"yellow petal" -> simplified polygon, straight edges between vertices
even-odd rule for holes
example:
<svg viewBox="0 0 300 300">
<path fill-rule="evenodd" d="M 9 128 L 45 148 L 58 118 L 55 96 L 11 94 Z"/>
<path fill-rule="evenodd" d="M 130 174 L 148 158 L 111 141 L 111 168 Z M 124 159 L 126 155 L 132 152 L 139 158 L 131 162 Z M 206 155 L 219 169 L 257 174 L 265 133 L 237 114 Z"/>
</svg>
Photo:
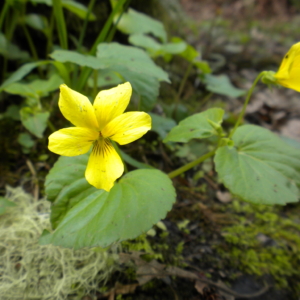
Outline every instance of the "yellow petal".
<svg viewBox="0 0 300 300">
<path fill-rule="evenodd" d="M 84 127 L 96 130 L 98 130 L 98 125 L 93 106 L 92 105 L 88 98 L 81 94 L 69 88 L 64 84 L 60 86 L 60 96 L 58 104 L 63 115 L 68 120 L 73 124 L 78 127 Z"/>
<path fill-rule="evenodd" d="M 107 139 L 100 139 L 95 142 L 92 152 L 89 158 L 88 165 L 85 174 L 87 181 L 92 185 L 99 189 L 103 189 L 109 191 L 113 187 L 115 180 L 121 176 L 124 171 L 124 167 L 121 159 L 109 140 Z"/>
<path fill-rule="evenodd" d="M 291 48 L 287 53 L 284 58 L 277 73 L 273 76 L 277 79 L 277 83 L 285 87 L 293 89 L 300 92 L 300 42 L 295 44 L 294 44 Z"/>
<path fill-rule="evenodd" d="M 49 144 L 48 146 L 49 150 L 57 154 L 65 156 L 75 156 L 83 154 L 87 152 L 90 148 L 93 142 L 98 138 L 99 134 L 98 132 L 86 128 L 74 127 L 66 128 L 55 132 L 49 136 Z"/>
<path fill-rule="evenodd" d="M 94 105 L 95 112 L 98 122 L 100 131 L 105 127 L 105 125 L 107 124 L 112 120 L 123 113 L 128 105 L 132 92 L 131 83 L 127 82 L 119 85 L 117 87 L 107 90 L 100 91 L 96 97 L 93 105 Z"/>
<path fill-rule="evenodd" d="M 109 138 L 117 142 L 121 145 L 127 144 L 136 140 L 144 135 L 147 131 L 151 129 L 151 117 L 147 114 L 143 112 L 129 112 L 121 115 L 110 122 L 105 127 L 101 132 L 104 137 Z"/>
</svg>

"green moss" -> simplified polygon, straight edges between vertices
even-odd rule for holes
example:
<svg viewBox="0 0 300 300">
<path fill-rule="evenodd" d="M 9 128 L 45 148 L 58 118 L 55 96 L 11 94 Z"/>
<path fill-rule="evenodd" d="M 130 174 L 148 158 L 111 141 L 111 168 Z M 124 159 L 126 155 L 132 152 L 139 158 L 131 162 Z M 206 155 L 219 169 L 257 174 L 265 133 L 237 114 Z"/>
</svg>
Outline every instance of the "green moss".
<svg viewBox="0 0 300 300">
<path fill-rule="evenodd" d="M 233 216 L 237 221 L 235 225 L 224 228 L 222 233 L 226 243 L 217 246 L 218 253 L 228 262 L 230 266 L 248 273 L 260 276 L 267 274 L 272 275 L 279 287 L 292 288 L 300 293 L 300 287 L 299 283 L 300 275 L 300 268 L 298 267 L 300 262 L 300 241 L 299 206 L 291 206 L 284 214 L 280 212 L 279 207 L 273 207 L 261 205 L 255 205 L 234 201 L 230 207 Z"/>
<path fill-rule="evenodd" d="M 143 234 L 136 238 L 137 239 L 124 241 L 121 244 L 124 251 L 128 252 L 137 251 L 143 251 L 148 254 L 143 256 L 146 260 L 157 259 L 163 260 L 163 257 L 161 253 L 155 251 L 152 247 L 150 243 L 147 238 L 147 234 Z"/>
<path fill-rule="evenodd" d="M 184 267 L 186 265 L 183 258 L 182 254 L 184 247 L 184 242 L 182 241 L 175 243 L 174 247 L 170 247 L 169 233 L 163 224 L 158 223 L 152 228 L 156 235 L 143 234 L 136 238 L 136 239 L 124 241 L 121 244 L 122 250 L 125 252 L 131 252 L 135 251 L 144 252 L 146 253 L 140 256 L 140 257 L 149 262 L 154 259 L 169 265 L 176 266 Z M 186 223 L 182 229 L 182 231 L 186 230 L 187 223 Z"/>
</svg>

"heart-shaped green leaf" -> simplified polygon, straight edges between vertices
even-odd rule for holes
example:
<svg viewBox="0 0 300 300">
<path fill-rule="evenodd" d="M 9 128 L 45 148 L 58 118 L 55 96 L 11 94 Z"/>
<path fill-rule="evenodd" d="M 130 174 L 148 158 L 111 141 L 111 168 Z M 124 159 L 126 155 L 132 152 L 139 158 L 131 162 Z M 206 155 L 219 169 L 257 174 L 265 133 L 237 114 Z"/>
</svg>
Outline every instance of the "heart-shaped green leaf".
<svg viewBox="0 0 300 300">
<path fill-rule="evenodd" d="M 58 161 L 47 177 L 46 184 L 46 192 L 48 199 L 54 202 L 52 209 L 52 222 L 56 230 L 51 234 L 46 234 L 41 237 L 41 244 L 51 243 L 65 247 L 79 248 L 97 246 L 105 247 L 116 241 L 134 238 L 149 229 L 161 219 L 165 217 L 166 213 L 170 210 L 175 200 L 175 191 L 171 181 L 168 176 L 158 170 L 144 169 L 129 172 L 108 192 L 94 188 L 87 183 L 84 177 L 88 154 L 75 157 L 60 157 Z"/>
<path fill-rule="evenodd" d="M 211 91 L 211 92 L 232 97 L 238 97 L 243 95 L 247 92 L 245 90 L 239 89 L 233 86 L 229 79 L 227 75 L 222 75 L 216 76 L 211 74 L 207 74 L 206 73 L 204 82 L 205 82 L 207 90 Z"/>
<path fill-rule="evenodd" d="M 173 119 L 164 117 L 158 115 L 153 113 L 149 113 L 150 117 L 151 115 L 152 122 L 152 126 L 151 130 L 157 133 L 163 139 L 165 138 L 167 134 L 171 129 L 175 127 L 176 123 Z"/>
<path fill-rule="evenodd" d="M 29 107 L 23 107 L 20 111 L 21 121 L 25 128 L 27 128 L 30 132 L 36 136 L 36 137 L 41 138 L 43 137 L 43 133 L 47 126 L 47 122 L 50 115 L 50 113 L 48 112 L 43 112 L 35 111 L 33 108 Z"/>
<path fill-rule="evenodd" d="M 121 31 L 127 34 L 134 34 L 149 33 L 159 38 L 165 43 L 167 39 L 167 34 L 165 30 L 164 26 L 161 22 L 150 17 L 133 9 L 129 8 L 127 12 L 122 14 L 122 16 L 119 20 L 119 15 L 115 16 L 115 21 L 118 21 L 117 28 Z"/>
<path fill-rule="evenodd" d="M 84 55 L 74 51 L 62 50 L 55 50 L 50 56 L 55 60 L 61 62 L 71 62 L 82 66 L 86 66 L 95 69 L 110 69 L 117 72 L 120 68 L 133 72 L 150 76 L 162 81 L 170 82 L 168 74 L 155 64 L 145 51 L 136 47 L 126 46 L 116 43 L 100 43 L 97 48 L 97 57 L 89 55 Z"/>
<path fill-rule="evenodd" d="M 297 202 L 299 197 L 299 191 L 297 187 L 300 183 L 300 151 L 291 147 L 270 131 L 261 127 L 252 125 L 245 125 L 238 128 L 233 136 L 234 147 L 225 146 L 218 149 L 215 156 L 215 161 L 216 169 L 221 180 L 224 184 L 232 193 L 246 201 L 261 204 L 279 204 L 283 205 L 290 202 Z"/>
<path fill-rule="evenodd" d="M 212 108 L 205 111 L 191 116 L 187 118 L 180 122 L 177 126 L 173 128 L 164 140 L 165 143 L 170 141 L 177 142 L 187 142 L 194 138 L 207 138 L 218 134 L 212 123 L 214 123 L 221 128 L 221 124 L 223 119 L 224 110 L 219 108 Z"/>
</svg>

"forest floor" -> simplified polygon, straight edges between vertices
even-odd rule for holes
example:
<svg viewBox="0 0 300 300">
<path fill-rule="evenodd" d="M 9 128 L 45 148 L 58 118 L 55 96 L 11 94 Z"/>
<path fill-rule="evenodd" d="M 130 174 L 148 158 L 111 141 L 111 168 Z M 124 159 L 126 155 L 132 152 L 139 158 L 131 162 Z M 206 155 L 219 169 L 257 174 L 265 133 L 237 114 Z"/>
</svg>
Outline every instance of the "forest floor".
<svg viewBox="0 0 300 300">
<path fill-rule="evenodd" d="M 105 283 L 102 293 L 96 292 L 78 296 L 70 295 L 69 299 L 92 300 L 96 299 L 139 300 L 166 299 L 185 300 L 297 300 L 300 296 L 300 204 L 290 204 L 283 207 L 270 207 L 245 203 L 234 198 L 218 180 L 212 163 L 210 159 L 182 176 L 173 180 L 177 193 L 177 202 L 166 218 L 147 233 L 134 240 L 121 243 L 118 264 Z M 256 77 L 263 70 L 277 70 L 286 51 L 299 39 L 300 9 L 287 4 L 287 1 L 217 1 L 181 0 L 184 18 L 180 36 L 202 53 L 202 57 L 209 62 L 214 74 L 226 74 L 237 88 L 248 90 Z M 293 146 L 300 149 L 300 94 L 288 89 L 271 89 L 259 83 L 247 109 L 245 122 L 262 126 L 273 131 Z M 190 114 L 212 107 L 221 107 L 228 111 L 224 125 L 230 128 L 242 106 L 244 97 L 235 98 L 203 92 L 203 87 L 193 72 L 189 77 L 182 95 L 181 104 L 186 107 Z M 141 160 L 163 166 L 164 171 L 169 172 L 201 155 L 210 146 L 202 142 L 191 142 L 184 146 L 180 144 L 172 157 L 155 133 L 150 133 L 143 148 L 146 158 L 142 155 Z M 9 165 L 5 170 L 7 176 L 0 181 L 0 188 L 4 191 L 4 182 L 13 185 L 17 183 L 36 196 L 43 193 L 36 183 L 52 167 L 50 162 L 33 163 L 20 154 L 13 173 Z M 171 64 L 171 76 L 175 86 L 183 76 L 181 61 L 174 60 Z M 161 88 L 162 102 L 174 92 L 164 83 Z M 124 147 L 125 151 L 130 152 L 131 148 Z M 173 36 L 177 34 L 175 26 Z M 160 110 L 160 104 L 155 109 Z"/>
<path fill-rule="evenodd" d="M 156 227 L 155 237 L 147 237 L 153 252 L 152 259 L 159 253 L 164 256 L 141 265 L 137 258 L 140 252 L 132 252 L 132 259 L 137 265 L 136 278 L 142 286 L 135 289 L 135 294 L 126 299 L 199 299 L 203 300 L 220 299 L 286 300 L 299 299 L 299 284 L 295 278 L 299 278 L 299 260 L 296 253 L 300 247 L 299 240 L 294 240 L 294 233 L 299 236 L 299 204 L 276 207 L 257 206 L 240 202 L 232 197 L 217 180 L 216 175 L 212 170 L 212 162 L 208 161 L 198 169 L 188 172 L 186 177 L 174 179 L 178 195 L 178 200 L 164 222 L 166 230 Z M 282 58 L 292 44 L 298 41 L 299 36 L 297 29 L 300 24 L 299 8 L 291 7 L 284 1 L 212 1 L 180 0 L 187 17 L 186 22 L 187 26 L 182 29 L 181 35 L 198 50 L 209 63 L 215 74 L 227 74 L 236 87 L 248 90 L 256 77 L 263 70 L 277 70 Z M 300 93 L 286 89 L 271 89 L 260 84 L 256 89 L 247 110 L 245 122 L 262 126 L 271 130 L 295 147 L 300 149 Z M 223 107 L 228 113 L 227 122 L 241 110 L 243 98 L 229 98 L 215 94 L 205 97 L 198 90 L 202 88 L 191 75 L 184 91 L 182 101 L 191 111 L 196 112 L 215 106 Z M 178 150 L 178 156 L 183 160 L 193 156 L 202 146 L 190 143 L 187 148 Z M 287 226 L 288 222 L 293 222 L 294 228 Z M 146 279 L 141 274 L 145 272 L 149 275 Z M 174 65 L 175 75 L 177 70 Z"/>
</svg>

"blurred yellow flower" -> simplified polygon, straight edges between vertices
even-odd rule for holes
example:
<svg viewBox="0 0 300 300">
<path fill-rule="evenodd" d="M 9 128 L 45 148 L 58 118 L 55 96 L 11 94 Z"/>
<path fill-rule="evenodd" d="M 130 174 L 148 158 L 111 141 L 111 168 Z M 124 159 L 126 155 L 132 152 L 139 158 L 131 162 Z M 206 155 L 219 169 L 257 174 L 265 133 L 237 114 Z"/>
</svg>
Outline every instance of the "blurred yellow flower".
<svg viewBox="0 0 300 300">
<path fill-rule="evenodd" d="M 124 167 L 121 159 L 111 143 L 111 140 L 115 141 L 122 145 L 132 142 L 143 136 L 147 131 L 151 129 L 151 117 L 147 114 L 143 112 L 131 112 L 123 113 L 128 105 L 132 92 L 131 84 L 127 82 L 111 89 L 100 91 L 96 97 L 93 106 L 87 97 L 69 88 L 64 84 L 60 86 L 60 91 L 59 106 L 62 113 L 75 127 L 65 128 L 55 132 L 49 136 L 49 150 L 60 155 L 67 156 L 75 156 L 87 153 L 93 144 L 92 150 L 85 173 L 85 177 L 89 183 L 99 189 L 103 189 L 108 191 L 114 186 L 114 181 L 122 175 L 124 171 Z"/>
<path fill-rule="evenodd" d="M 280 66 L 278 71 L 274 75 L 276 82 L 277 83 L 285 87 L 293 89 L 299 92 L 300 92 L 300 42 L 299 42 L 295 44 L 294 44 L 286 54 Z"/>
</svg>

